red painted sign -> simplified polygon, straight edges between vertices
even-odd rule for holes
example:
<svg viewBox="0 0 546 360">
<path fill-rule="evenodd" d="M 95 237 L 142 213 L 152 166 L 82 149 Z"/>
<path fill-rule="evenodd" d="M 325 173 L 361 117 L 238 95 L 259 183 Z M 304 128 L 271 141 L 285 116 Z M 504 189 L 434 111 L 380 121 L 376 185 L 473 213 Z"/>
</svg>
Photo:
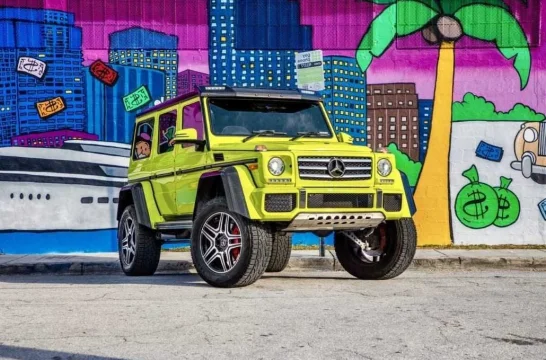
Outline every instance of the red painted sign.
<svg viewBox="0 0 546 360">
<path fill-rule="evenodd" d="M 90 73 L 96 78 L 100 81 L 109 86 L 113 86 L 117 82 L 119 75 L 116 71 L 100 60 L 97 60 L 91 64 L 90 69 Z"/>
</svg>

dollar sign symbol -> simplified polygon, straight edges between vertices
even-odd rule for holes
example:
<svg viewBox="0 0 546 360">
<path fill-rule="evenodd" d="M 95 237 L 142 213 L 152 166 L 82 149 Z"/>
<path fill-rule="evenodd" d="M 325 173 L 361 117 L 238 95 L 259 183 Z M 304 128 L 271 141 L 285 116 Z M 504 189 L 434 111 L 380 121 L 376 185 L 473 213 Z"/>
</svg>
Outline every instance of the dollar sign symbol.
<svg viewBox="0 0 546 360">
<path fill-rule="evenodd" d="M 478 190 L 473 190 L 469 195 L 470 200 L 464 203 L 463 208 L 464 213 L 469 216 L 476 220 L 483 218 L 485 213 L 488 211 L 488 207 L 484 203 L 487 197 L 483 193 Z"/>
<path fill-rule="evenodd" d="M 35 60 L 31 60 L 31 61 L 25 63 L 23 66 L 24 69 L 30 72 L 35 72 L 35 68 L 39 65 L 38 64 Z"/>
<path fill-rule="evenodd" d="M 131 105 L 135 106 L 139 105 L 140 101 L 140 95 L 138 93 L 134 93 L 136 94 L 133 94 L 131 101 Z"/>
<path fill-rule="evenodd" d="M 105 78 L 108 73 L 108 70 L 103 68 L 100 69 L 95 72 L 97 73 L 95 73 L 98 78 L 102 80 Z"/>
<path fill-rule="evenodd" d="M 51 100 L 49 101 L 48 101 L 45 107 L 46 112 L 51 113 L 55 112 L 58 108 L 58 104 L 55 100 Z"/>
<path fill-rule="evenodd" d="M 507 210 L 510 206 L 510 204 L 505 197 L 501 194 L 499 196 L 499 204 L 498 219 L 503 220 L 507 219 L 509 216 L 510 215 L 505 215 L 505 210 Z"/>
</svg>

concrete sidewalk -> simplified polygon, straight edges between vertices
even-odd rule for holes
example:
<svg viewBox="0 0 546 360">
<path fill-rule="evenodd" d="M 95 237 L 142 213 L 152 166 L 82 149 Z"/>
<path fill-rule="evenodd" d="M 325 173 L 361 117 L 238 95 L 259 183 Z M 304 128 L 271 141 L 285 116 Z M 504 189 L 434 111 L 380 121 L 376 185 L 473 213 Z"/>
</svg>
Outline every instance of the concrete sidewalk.
<svg viewBox="0 0 546 360">
<path fill-rule="evenodd" d="M 472 270 L 489 269 L 537 270 L 546 271 L 546 250 L 446 250 L 418 249 L 411 268 L 416 269 Z M 93 253 L 91 254 L 32 255 L 0 255 L 0 275 L 31 274 L 65 274 L 76 275 L 99 274 L 122 274 L 117 253 Z M 294 250 L 286 271 L 343 271 L 333 252 L 326 250 L 326 257 L 320 257 L 318 250 Z M 157 273 L 168 274 L 195 273 L 189 252 L 163 252 Z"/>
</svg>

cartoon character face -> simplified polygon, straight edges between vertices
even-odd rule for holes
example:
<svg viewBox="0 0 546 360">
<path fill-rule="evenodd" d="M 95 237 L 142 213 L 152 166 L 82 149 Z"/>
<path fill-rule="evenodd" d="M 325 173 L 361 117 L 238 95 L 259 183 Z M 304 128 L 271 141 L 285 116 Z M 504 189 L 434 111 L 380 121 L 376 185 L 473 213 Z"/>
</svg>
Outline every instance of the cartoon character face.
<svg viewBox="0 0 546 360">
<path fill-rule="evenodd" d="M 144 133 L 141 133 L 137 138 L 137 140 L 135 146 L 135 157 L 138 159 L 146 158 L 150 156 L 151 154 L 151 138 L 148 134 Z"/>
<path fill-rule="evenodd" d="M 146 141 L 140 141 L 135 145 L 136 151 L 136 155 L 138 159 L 146 158 L 150 156 L 151 152 L 150 144 Z"/>
</svg>

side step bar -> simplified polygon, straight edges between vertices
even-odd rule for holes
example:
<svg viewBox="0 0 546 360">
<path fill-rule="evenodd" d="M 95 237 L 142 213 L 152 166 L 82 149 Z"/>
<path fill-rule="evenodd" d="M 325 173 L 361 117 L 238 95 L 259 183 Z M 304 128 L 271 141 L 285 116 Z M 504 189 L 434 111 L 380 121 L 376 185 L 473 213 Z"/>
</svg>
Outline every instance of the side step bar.
<svg viewBox="0 0 546 360">
<path fill-rule="evenodd" d="M 162 230 L 188 230 L 192 229 L 193 225 L 193 221 L 189 220 L 184 220 L 180 221 L 173 221 L 165 222 L 157 224 L 157 229 L 161 231 Z"/>
</svg>

